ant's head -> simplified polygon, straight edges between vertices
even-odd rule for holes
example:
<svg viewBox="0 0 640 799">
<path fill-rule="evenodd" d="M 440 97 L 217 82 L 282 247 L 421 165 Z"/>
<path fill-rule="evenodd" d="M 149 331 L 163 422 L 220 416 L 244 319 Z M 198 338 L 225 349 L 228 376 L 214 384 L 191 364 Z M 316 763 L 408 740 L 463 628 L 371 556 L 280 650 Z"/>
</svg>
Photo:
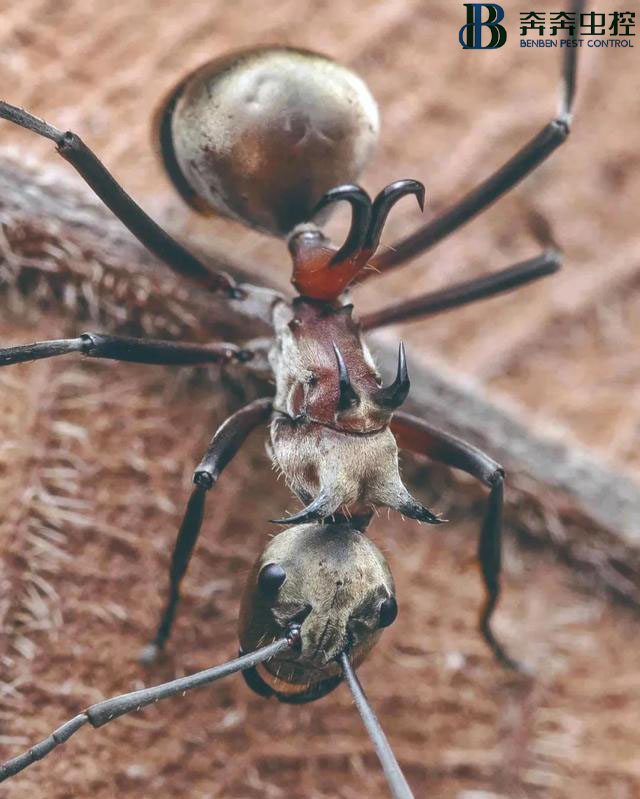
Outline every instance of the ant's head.
<svg viewBox="0 0 640 799">
<path fill-rule="evenodd" d="M 261 47 L 233 53 L 209 62 L 185 78 L 171 92 L 156 115 L 156 126 L 163 162 L 176 188 L 187 202 L 202 213 L 219 212 L 270 234 L 284 235 L 309 218 L 321 197 L 332 187 L 356 179 L 367 162 L 377 140 L 379 121 L 377 106 L 365 84 L 355 73 L 326 57 L 309 51 L 283 47 Z"/>
<path fill-rule="evenodd" d="M 396 619 L 397 611 L 394 581 L 383 555 L 367 537 L 348 523 L 334 524 L 308 524 L 290 528 L 275 537 L 260 556 L 250 574 L 244 592 L 240 617 L 240 642 L 244 651 L 250 651 L 296 629 L 298 647 L 259 666 L 250 685 L 263 693 L 269 690 L 285 701 L 308 701 L 322 695 L 337 685 L 342 672 L 337 658 L 345 651 L 355 667 L 362 662 L 379 638 L 382 630 Z"/>
</svg>

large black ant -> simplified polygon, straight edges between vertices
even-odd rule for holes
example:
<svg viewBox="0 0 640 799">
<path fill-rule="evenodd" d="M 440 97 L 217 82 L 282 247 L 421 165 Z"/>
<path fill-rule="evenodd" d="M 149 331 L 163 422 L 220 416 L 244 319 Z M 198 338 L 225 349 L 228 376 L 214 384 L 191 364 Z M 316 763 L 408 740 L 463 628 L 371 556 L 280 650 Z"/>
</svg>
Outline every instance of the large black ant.
<svg viewBox="0 0 640 799">
<path fill-rule="evenodd" d="M 232 303 L 255 303 L 266 309 L 275 334 L 268 355 L 275 382 L 275 396 L 254 401 L 229 417 L 216 433 L 194 475 L 194 486 L 172 556 L 168 601 L 155 636 L 142 655 L 147 662 L 154 660 L 170 635 L 183 579 L 200 530 L 206 495 L 254 427 L 270 424 L 270 456 L 304 506 L 300 512 L 275 522 L 288 526 L 262 552 L 247 580 L 240 615 L 241 657 L 196 675 L 108 700 L 88 708 L 36 746 L 0 767 L 2 781 L 49 753 L 87 722 L 95 727 L 150 703 L 240 670 L 254 692 L 290 703 L 310 702 L 328 694 L 344 679 L 349 686 L 378 753 L 394 797 L 404 799 L 412 795 L 354 672 L 398 613 L 393 580 L 385 558 L 363 534 L 376 508 L 385 506 L 430 525 L 444 521 L 411 496 L 398 473 L 398 446 L 474 475 L 489 488 L 488 508 L 481 528 L 478 552 L 487 597 L 480 614 L 480 631 L 499 662 L 518 668 L 494 635 L 490 623 L 500 593 L 501 537 L 504 473 L 500 465 L 473 446 L 399 410 L 411 387 L 403 344 L 399 345 L 396 379 L 385 387 L 361 333 L 404 319 L 427 316 L 510 290 L 558 270 L 561 256 L 554 248 L 499 272 L 405 301 L 357 319 L 343 295 L 349 286 L 407 263 L 481 212 L 545 160 L 568 136 L 574 92 L 577 48 L 565 49 L 560 113 L 499 170 L 455 204 L 380 255 L 374 256 L 388 212 L 399 199 L 411 193 L 423 208 L 425 189 L 417 180 L 399 180 L 383 189 L 373 200 L 355 181 L 375 142 L 378 129 L 377 107 L 364 83 L 349 70 L 318 54 L 290 48 L 265 47 L 237 52 L 207 64 L 181 81 L 170 93 L 155 120 L 164 165 L 182 197 L 201 213 L 219 212 L 273 235 L 286 235 L 293 262 L 294 298 L 234 281 L 224 272 L 213 271 L 153 222 L 125 192 L 75 133 L 61 131 L 7 102 L 0 102 L 0 116 L 54 141 L 60 153 L 139 240 L 176 272 Z M 153 364 L 202 364 L 250 361 L 256 354 L 254 347 L 223 343 L 196 345 L 84 332 L 79 338 L 41 342 L 0 350 L 0 366 L 75 352 L 93 357 Z M 310 219 L 342 200 L 353 210 L 346 242 L 337 250 Z"/>
</svg>

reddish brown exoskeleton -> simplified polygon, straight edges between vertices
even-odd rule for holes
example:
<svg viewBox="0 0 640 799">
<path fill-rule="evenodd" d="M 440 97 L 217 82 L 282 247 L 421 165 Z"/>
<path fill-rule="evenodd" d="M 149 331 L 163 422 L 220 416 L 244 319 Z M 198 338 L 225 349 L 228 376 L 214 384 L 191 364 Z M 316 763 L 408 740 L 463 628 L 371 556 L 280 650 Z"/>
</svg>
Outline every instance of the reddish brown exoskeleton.
<svg viewBox="0 0 640 799">
<path fill-rule="evenodd" d="M 238 285 L 222 270 L 213 270 L 160 228 L 133 202 L 76 134 L 61 131 L 14 106 L 0 101 L 0 116 L 55 141 L 58 150 L 140 241 L 175 271 L 228 302 L 252 304 L 274 331 L 268 355 L 276 393 L 239 409 L 218 429 L 194 475 L 194 486 L 172 556 L 169 598 L 157 632 L 143 657 L 152 661 L 169 637 L 179 597 L 179 588 L 201 528 L 206 495 L 250 432 L 259 425 L 270 425 L 269 453 L 304 509 L 277 522 L 288 527 L 263 551 L 247 581 L 240 617 L 241 658 L 205 673 L 94 706 L 67 723 L 39 745 L 1 767 L 3 779 L 42 757 L 87 722 L 96 726 L 150 702 L 240 670 L 254 691 L 287 702 L 307 702 L 326 695 L 345 677 L 372 736 L 395 798 L 412 796 L 351 668 L 360 664 L 398 612 L 393 579 L 384 558 L 363 534 L 376 507 L 387 507 L 430 525 L 443 521 L 409 494 L 398 471 L 398 447 L 461 469 L 482 481 L 490 491 L 478 549 L 487 598 L 480 615 L 480 631 L 499 661 L 515 666 L 491 630 L 490 622 L 499 594 L 504 473 L 500 465 L 475 447 L 399 410 L 411 387 L 403 344 L 399 345 L 396 379 L 385 386 L 362 334 L 393 322 L 428 315 L 515 288 L 557 270 L 561 257 L 554 249 L 488 276 L 358 316 L 345 294 L 352 285 L 402 265 L 444 238 L 501 196 L 544 160 L 568 135 L 575 82 L 576 48 L 565 49 L 562 112 L 492 176 L 459 201 L 381 255 L 375 254 L 389 210 L 400 198 L 413 194 L 422 210 L 426 193 L 421 182 L 404 178 L 384 188 L 373 200 L 355 182 L 374 145 L 378 131 L 378 110 L 365 84 L 353 72 L 318 54 L 287 48 L 268 47 L 238 52 L 207 64 L 181 81 L 169 94 L 155 120 L 163 163 L 182 197 L 200 213 L 222 213 L 271 234 L 286 236 L 293 263 L 294 297 L 246 284 Z M 73 352 L 140 363 L 201 364 L 250 361 L 257 354 L 252 344 L 187 344 L 87 333 L 75 338 L 0 349 L 0 366 Z M 339 200 L 351 204 L 350 232 L 341 248 L 334 247 L 313 219 L 322 219 Z"/>
</svg>

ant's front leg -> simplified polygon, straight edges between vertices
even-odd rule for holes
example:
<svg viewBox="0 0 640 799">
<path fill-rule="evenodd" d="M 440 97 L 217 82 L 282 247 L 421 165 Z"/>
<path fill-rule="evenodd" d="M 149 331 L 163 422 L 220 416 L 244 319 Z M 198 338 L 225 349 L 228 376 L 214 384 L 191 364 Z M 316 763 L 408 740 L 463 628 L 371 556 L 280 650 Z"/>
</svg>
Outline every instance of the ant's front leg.
<svg viewBox="0 0 640 799">
<path fill-rule="evenodd" d="M 461 470 L 478 479 L 490 489 L 488 507 L 481 530 L 478 547 L 478 552 L 486 593 L 486 600 L 480 614 L 479 627 L 483 637 L 498 660 L 506 666 L 516 670 L 522 670 L 520 664 L 509 656 L 502 644 L 497 640 L 491 626 L 491 619 L 500 595 L 500 587 L 504 470 L 498 463 L 476 447 L 450 434 L 435 428 L 418 418 L 402 412 L 396 412 L 390 425 L 400 447 Z"/>
<path fill-rule="evenodd" d="M 145 663 L 153 662 L 169 638 L 180 596 L 180 585 L 189 564 L 203 521 L 206 494 L 216 483 L 221 473 L 253 430 L 259 425 L 268 421 L 272 411 L 272 399 L 263 398 L 246 405 L 227 419 L 216 432 L 203 459 L 195 470 L 193 480 L 195 484 L 184 515 L 173 551 L 170 569 L 169 596 L 155 636 L 151 643 L 144 648 L 141 654 L 141 660 Z"/>
</svg>

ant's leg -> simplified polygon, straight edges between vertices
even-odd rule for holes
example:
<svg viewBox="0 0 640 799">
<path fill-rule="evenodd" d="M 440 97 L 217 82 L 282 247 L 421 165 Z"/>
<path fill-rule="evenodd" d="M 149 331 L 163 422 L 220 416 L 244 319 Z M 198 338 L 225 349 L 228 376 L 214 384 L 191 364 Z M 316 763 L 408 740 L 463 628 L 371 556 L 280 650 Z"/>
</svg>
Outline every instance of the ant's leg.
<svg viewBox="0 0 640 799">
<path fill-rule="evenodd" d="M 61 131 L 29 113 L 4 101 L 0 101 L 0 117 L 19 125 L 55 142 L 58 151 L 79 173 L 96 194 L 144 246 L 177 273 L 193 280 L 209 291 L 222 293 L 231 298 L 242 298 L 242 291 L 236 288 L 230 277 L 222 272 L 214 272 L 153 221 L 121 187 L 101 162 L 75 133 Z"/>
<path fill-rule="evenodd" d="M 264 398 L 255 401 L 243 407 L 227 419 L 216 432 L 203 459 L 194 472 L 193 480 L 195 484 L 182 521 L 172 556 L 170 571 L 169 597 L 154 639 L 142 652 L 141 659 L 147 663 L 152 662 L 163 647 L 169 637 L 179 599 L 180 583 L 186 571 L 202 524 L 206 494 L 217 481 L 220 474 L 236 453 L 250 433 L 259 425 L 268 421 L 272 408 L 272 400 Z"/>
<path fill-rule="evenodd" d="M 83 333 L 77 338 L 38 342 L 31 344 L 0 349 L 0 367 L 22 362 L 32 361 L 77 352 L 89 357 L 148 364 L 177 365 L 201 365 L 212 363 L 228 362 L 234 360 L 244 362 L 253 358 L 253 352 L 228 343 L 216 343 L 208 345 L 200 345 L 158 340 L 149 340 L 95 333 Z"/>
<path fill-rule="evenodd" d="M 373 259 L 371 270 L 363 270 L 355 280 L 360 282 L 402 265 L 431 248 L 488 207 L 540 165 L 553 151 L 563 143 L 569 134 L 575 93 L 577 55 L 579 47 L 565 47 L 562 75 L 562 94 L 559 114 L 535 136 L 518 152 L 492 175 L 473 189 L 457 203 L 439 214 L 408 237 L 392 244 L 390 248 Z M 573 8 L 577 20 L 584 4 L 582 0 L 576 0 Z"/>
<path fill-rule="evenodd" d="M 501 550 L 504 470 L 500 465 L 476 447 L 452 435 L 433 427 L 422 420 L 402 412 L 397 412 L 392 419 L 391 427 L 400 448 L 412 451 L 466 472 L 484 483 L 490 490 L 488 506 L 480 534 L 478 552 L 486 593 L 486 600 L 481 612 L 479 625 L 482 635 L 498 660 L 508 667 L 518 669 L 519 665 L 506 652 L 503 646 L 496 638 L 491 628 L 491 618 L 497 604 L 500 592 Z"/>
<path fill-rule="evenodd" d="M 380 328 L 396 322 L 420 319 L 471 303 L 476 300 L 489 298 L 520 287 L 540 278 L 557 272 L 560 268 L 562 257 L 558 250 L 548 250 L 542 255 L 514 265 L 500 271 L 454 285 L 442 290 L 427 293 L 403 302 L 388 306 L 362 317 L 360 321 L 362 329 L 366 331 Z"/>
</svg>

